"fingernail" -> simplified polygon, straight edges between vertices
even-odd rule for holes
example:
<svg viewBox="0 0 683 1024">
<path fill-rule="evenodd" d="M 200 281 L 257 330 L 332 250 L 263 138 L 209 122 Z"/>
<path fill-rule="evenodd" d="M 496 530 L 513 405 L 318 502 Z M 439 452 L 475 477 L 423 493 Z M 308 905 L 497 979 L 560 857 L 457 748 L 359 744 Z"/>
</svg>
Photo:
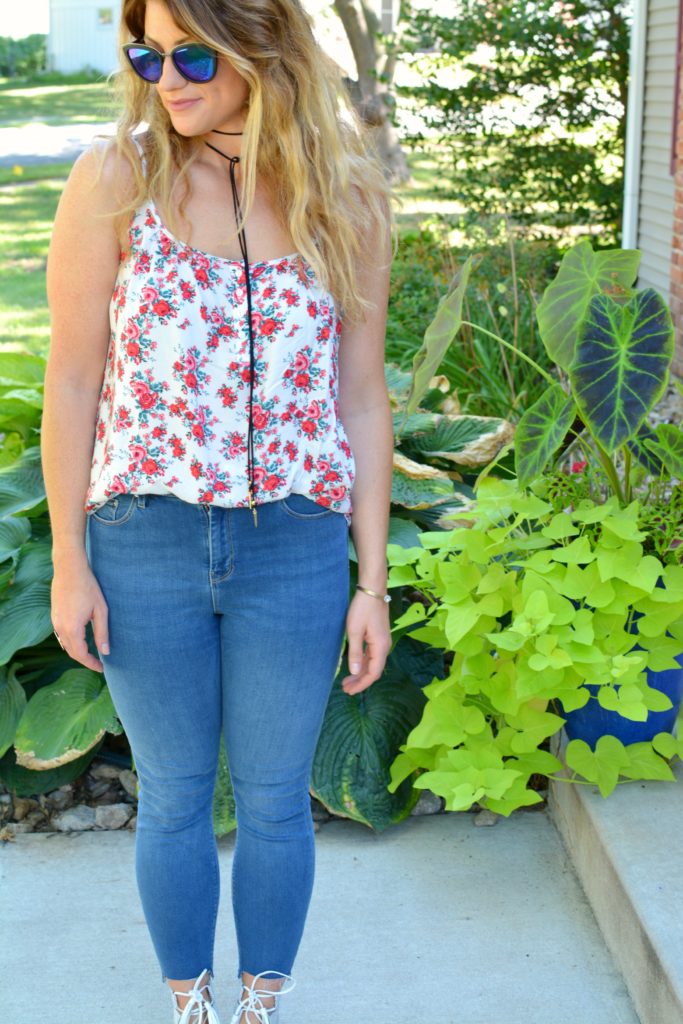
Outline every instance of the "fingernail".
<svg viewBox="0 0 683 1024">
<path fill-rule="evenodd" d="M 101 646 L 101 652 L 105 654 L 109 654 L 110 652 L 109 644 L 104 642 Z"/>
<path fill-rule="evenodd" d="M 351 672 L 354 674 L 358 673 L 360 669 L 360 664 L 358 663 L 352 663 L 350 667 L 351 668 Z"/>
</svg>

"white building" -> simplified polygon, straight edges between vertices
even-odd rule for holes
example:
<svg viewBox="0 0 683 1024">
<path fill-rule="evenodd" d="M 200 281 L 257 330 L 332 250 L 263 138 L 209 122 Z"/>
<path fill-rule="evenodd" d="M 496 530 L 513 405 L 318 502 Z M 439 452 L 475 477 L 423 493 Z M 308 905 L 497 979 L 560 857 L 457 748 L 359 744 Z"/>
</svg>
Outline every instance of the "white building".
<svg viewBox="0 0 683 1024">
<path fill-rule="evenodd" d="M 117 47 L 121 0 L 50 0 L 50 26 L 48 38 L 48 69 L 65 73 L 77 72 L 87 67 L 107 74 L 118 66 Z"/>
</svg>

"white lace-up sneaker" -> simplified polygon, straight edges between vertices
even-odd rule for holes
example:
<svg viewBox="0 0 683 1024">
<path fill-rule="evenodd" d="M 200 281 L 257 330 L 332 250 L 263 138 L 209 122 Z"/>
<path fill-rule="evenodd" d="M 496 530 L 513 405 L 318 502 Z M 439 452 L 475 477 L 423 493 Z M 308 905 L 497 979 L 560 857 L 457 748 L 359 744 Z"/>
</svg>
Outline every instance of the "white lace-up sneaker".
<svg viewBox="0 0 683 1024">
<path fill-rule="evenodd" d="M 279 1017 L 279 995 L 292 990 L 296 983 L 291 976 L 278 971 L 264 971 L 254 976 L 250 986 L 242 984 L 247 994 L 239 1000 L 229 1024 L 242 1024 L 243 1013 L 250 1012 L 251 1018 L 247 1018 L 250 1024 L 280 1024 Z M 276 990 L 258 987 L 258 978 L 265 974 L 275 974 L 289 980 L 289 986 L 286 981 Z M 275 996 L 275 1006 L 268 1008 L 262 1003 L 262 997 Z"/>
<path fill-rule="evenodd" d="M 215 995 L 212 983 L 213 975 L 209 969 L 205 969 L 200 974 L 189 991 L 172 990 L 174 1005 L 174 1019 L 173 1024 L 221 1024 L 215 1006 Z M 176 996 L 185 996 L 188 1000 L 182 1010 L 178 1007 Z M 199 984 L 204 975 L 209 975 L 206 982 Z M 209 998 L 201 990 L 206 990 Z"/>
</svg>

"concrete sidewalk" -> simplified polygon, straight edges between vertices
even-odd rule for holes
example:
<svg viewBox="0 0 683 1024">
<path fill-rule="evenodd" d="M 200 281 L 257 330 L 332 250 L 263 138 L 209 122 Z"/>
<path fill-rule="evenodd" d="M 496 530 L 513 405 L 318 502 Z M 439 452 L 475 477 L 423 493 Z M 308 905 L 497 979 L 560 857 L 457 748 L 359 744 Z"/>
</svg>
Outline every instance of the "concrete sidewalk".
<svg viewBox="0 0 683 1024">
<path fill-rule="evenodd" d="M 282 999 L 282 1024 L 639 1024 L 622 979 L 611 959 L 553 821 L 546 810 L 523 810 L 491 827 L 474 827 L 472 812 L 413 817 L 377 836 L 354 822 L 332 820 L 317 833 L 316 883 L 304 937 L 293 972 L 297 986 Z M 172 1024 L 171 995 L 163 984 L 141 910 L 134 879 L 134 832 L 104 832 L 21 834 L 0 846 L 0 1020 L 34 1024 Z M 219 1013 L 227 1024 L 238 988 L 229 878 L 235 834 L 219 839 L 222 890 L 214 964 Z"/>
<path fill-rule="evenodd" d="M 95 136 L 102 133 L 112 136 L 117 128 L 115 122 L 86 122 L 81 124 L 59 125 L 54 126 L 38 123 L 17 127 L 0 127 L 0 167 L 27 166 L 31 165 L 74 161 L 81 152 L 90 145 Z"/>
</svg>

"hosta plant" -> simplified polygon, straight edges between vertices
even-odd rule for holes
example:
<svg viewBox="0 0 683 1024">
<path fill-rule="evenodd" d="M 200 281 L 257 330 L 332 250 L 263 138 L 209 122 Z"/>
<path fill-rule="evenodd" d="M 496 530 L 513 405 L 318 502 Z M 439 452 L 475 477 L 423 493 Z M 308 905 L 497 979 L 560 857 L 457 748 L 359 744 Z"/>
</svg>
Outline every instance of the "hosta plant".
<svg viewBox="0 0 683 1024">
<path fill-rule="evenodd" d="M 529 780 L 538 775 L 561 779 L 562 762 L 547 749 L 549 738 L 562 730 L 562 711 L 582 707 L 591 696 L 585 684 L 597 684 L 600 703 L 627 718 L 642 722 L 650 711 L 671 708 L 670 699 L 648 685 L 646 671 L 678 667 L 675 657 L 683 648 L 683 566 L 667 564 L 644 550 L 637 498 L 623 509 L 615 495 L 598 505 L 588 497 L 559 513 L 546 498 L 547 484 L 542 478 L 524 490 L 514 481 L 488 478 L 482 480 L 467 516 L 469 525 L 449 531 L 423 532 L 413 549 L 389 545 L 390 586 L 409 586 L 427 600 L 413 603 L 393 625 L 397 635 L 408 632 L 412 638 L 453 654 L 450 672 L 423 688 L 427 700 L 420 722 L 411 730 L 392 765 L 390 791 L 418 772 L 414 785 L 444 796 L 447 810 L 466 810 L 476 803 L 502 814 L 543 800 Z M 579 739 L 567 743 L 565 757 L 574 782 L 597 783 L 605 797 L 621 779 L 675 779 L 668 759 L 683 756 L 683 741 L 662 732 L 653 741 L 624 745 L 614 737 L 604 737 L 593 751 Z"/>
</svg>

